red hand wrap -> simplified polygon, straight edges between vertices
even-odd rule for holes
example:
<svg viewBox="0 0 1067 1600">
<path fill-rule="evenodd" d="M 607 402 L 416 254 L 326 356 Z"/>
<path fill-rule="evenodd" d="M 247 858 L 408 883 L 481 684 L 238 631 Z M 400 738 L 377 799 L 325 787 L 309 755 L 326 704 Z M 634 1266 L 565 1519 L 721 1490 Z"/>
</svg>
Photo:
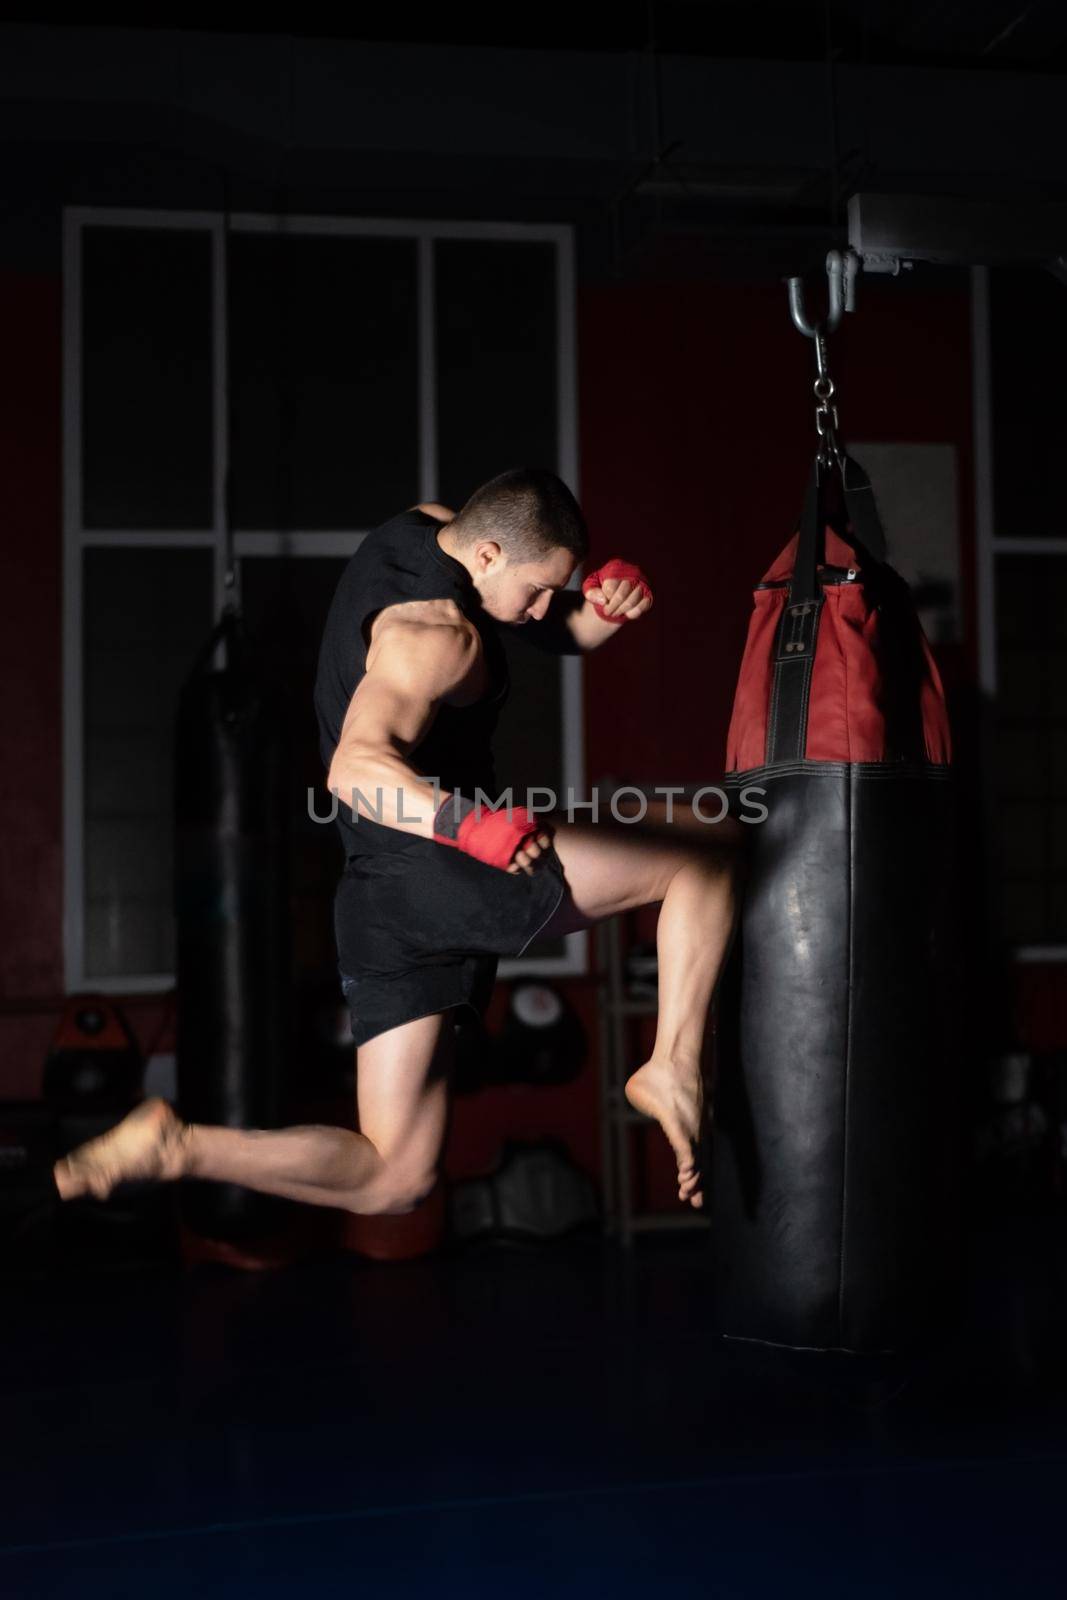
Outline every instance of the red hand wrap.
<svg viewBox="0 0 1067 1600">
<path fill-rule="evenodd" d="M 652 589 L 638 566 L 618 558 L 613 558 L 600 568 L 587 575 L 582 584 L 582 593 L 588 596 L 590 589 L 600 588 L 605 580 L 628 580 L 641 590 L 642 598 L 652 600 Z M 604 606 L 600 603 L 592 602 L 598 616 L 614 625 L 630 620 L 626 615 L 606 615 Z"/>
<path fill-rule="evenodd" d="M 505 870 L 510 865 L 518 847 L 527 839 L 541 831 L 537 820 L 522 806 L 512 806 L 510 817 L 506 808 L 493 811 L 484 808 L 479 812 L 472 801 L 453 796 L 443 803 L 434 817 L 434 838 L 436 842 L 454 847 L 491 866 Z"/>
</svg>

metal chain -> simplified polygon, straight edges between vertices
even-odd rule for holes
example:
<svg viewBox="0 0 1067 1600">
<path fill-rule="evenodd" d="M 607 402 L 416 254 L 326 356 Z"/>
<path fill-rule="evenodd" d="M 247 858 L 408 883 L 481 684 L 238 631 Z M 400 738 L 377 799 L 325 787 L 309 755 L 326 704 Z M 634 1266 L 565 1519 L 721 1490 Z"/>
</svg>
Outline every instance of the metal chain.
<svg viewBox="0 0 1067 1600">
<path fill-rule="evenodd" d="M 829 283 L 829 311 L 825 320 L 812 323 L 805 313 L 802 280 L 798 277 L 788 279 L 790 310 L 794 325 L 814 343 L 817 374 L 814 384 L 816 430 L 819 441 L 817 460 L 822 467 L 843 463 L 843 449 L 838 438 L 839 422 L 837 409 L 834 403 L 835 388 L 828 369 L 827 336 L 837 328 L 844 312 L 855 310 L 854 288 L 859 262 L 853 251 L 832 251 L 828 254 L 826 264 Z"/>
<path fill-rule="evenodd" d="M 822 445 L 818 453 L 824 465 L 829 465 L 833 459 L 840 459 L 841 451 L 837 436 L 839 425 L 838 411 L 832 400 L 836 389 L 829 374 L 816 378 L 813 387 L 816 401 L 815 416 L 816 431 Z"/>
</svg>

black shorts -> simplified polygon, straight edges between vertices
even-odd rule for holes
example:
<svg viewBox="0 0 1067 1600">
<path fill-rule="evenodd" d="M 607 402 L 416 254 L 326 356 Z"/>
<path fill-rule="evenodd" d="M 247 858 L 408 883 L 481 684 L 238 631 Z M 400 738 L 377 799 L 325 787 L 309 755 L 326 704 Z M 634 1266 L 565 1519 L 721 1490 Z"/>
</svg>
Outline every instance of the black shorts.
<svg viewBox="0 0 1067 1600">
<path fill-rule="evenodd" d="M 565 879 L 554 849 L 543 854 L 531 874 L 509 873 L 429 840 L 408 837 L 402 850 L 362 857 L 349 863 L 337 887 L 334 909 L 339 971 L 357 1046 L 400 1024 L 453 1007 L 470 1006 L 481 1013 L 491 992 L 498 958 L 518 956 L 537 938 L 564 899 Z"/>
</svg>

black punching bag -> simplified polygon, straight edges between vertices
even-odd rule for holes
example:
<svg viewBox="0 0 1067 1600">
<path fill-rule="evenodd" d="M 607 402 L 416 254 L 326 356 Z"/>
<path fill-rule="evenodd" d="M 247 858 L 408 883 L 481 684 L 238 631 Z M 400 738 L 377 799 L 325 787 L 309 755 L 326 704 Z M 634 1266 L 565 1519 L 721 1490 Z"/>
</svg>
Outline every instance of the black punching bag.
<svg viewBox="0 0 1067 1600">
<path fill-rule="evenodd" d="M 283 744 L 277 707 L 254 663 L 238 615 L 227 610 L 184 687 L 179 700 L 175 753 L 175 896 L 177 931 L 177 1062 L 179 1111 L 188 1121 L 240 1128 L 267 1128 L 279 1125 L 287 1036 L 288 955 Z M 234 1185 L 196 1181 L 182 1186 L 182 1217 L 187 1227 L 203 1238 L 239 1242 L 268 1232 L 280 1217 L 280 1203 Z"/>
<path fill-rule="evenodd" d="M 713 1227 L 720 1331 L 728 1335 L 798 1348 L 875 1353 L 912 1349 L 936 1326 L 956 1270 L 956 1073 L 952 1015 L 950 746 L 943 692 L 905 582 L 887 565 L 869 483 L 854 462 L 845 461 L 846 485 L 813 479 L 799 532 L 758 586 L 729 734 L 727 786 L 738 816 L 767 815 L 749 824 L 749 865 L 739 925 L 721 999 L 713 1142 Z"/>
</svg>

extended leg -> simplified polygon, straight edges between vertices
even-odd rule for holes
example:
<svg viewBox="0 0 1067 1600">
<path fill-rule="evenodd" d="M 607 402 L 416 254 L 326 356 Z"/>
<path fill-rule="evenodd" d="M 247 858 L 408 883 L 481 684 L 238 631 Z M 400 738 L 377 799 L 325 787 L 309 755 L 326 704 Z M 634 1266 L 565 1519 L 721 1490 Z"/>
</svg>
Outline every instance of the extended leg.
<svg viewBox="0 0 1067 1600">
<path fill-rule="evenodd" d="M 568 882 L 569 896 L 546 933 L 562 933 L 642 905 L 661 903 L 657 932 L 659 967 L 659 1002 L 656 1040 L 651 1058 L 626 1082 L 627 1099 L 638 1109 L 659 1120 L 677 1156 L 680 1199 L 702 1205 L 698 1157 L 703 1105 L 701 1054 L 709 1009 L 733 932 L 741 855 L 738 831 L 708 827 L 706 840 L 678 833 L 676 837 L 641 832 L 637 827 L 606 828 L 560 825 L 554 842 Z"/>
<path fill-rule="evenodd" d="M 414 1021 L 382 1034 L 360 1049 L 356 1067 L 362 1132 L 322 1126 L 295 1127 L 281 1130 L 243 1130 L 183 1123 L 163 1100 L 151 1100 L 138 1107 L 116 1129 L 80 1147 L 55 1166 L 56 1183 L 62 1199 L 89 1193 L 104 1199 L 117 1183 L 133 1180 L 162 1180 L 191 1177 L 236 1183 L 252 1189 L 311 1204 L 339 1207 L 356 1212 L 409 1212 L 432 1188 L 447 1121 L 447 1078 L 453 1034 L 450 1011 Z"/>
</svg>

